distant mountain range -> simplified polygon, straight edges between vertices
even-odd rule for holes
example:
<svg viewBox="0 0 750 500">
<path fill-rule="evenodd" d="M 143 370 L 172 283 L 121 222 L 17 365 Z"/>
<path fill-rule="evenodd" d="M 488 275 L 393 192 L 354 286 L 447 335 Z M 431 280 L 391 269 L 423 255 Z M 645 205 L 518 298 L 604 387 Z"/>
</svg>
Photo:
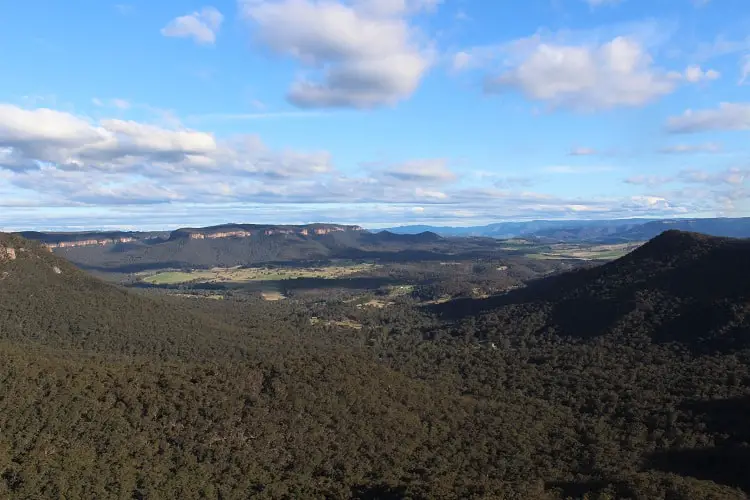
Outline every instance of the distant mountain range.
<svg viewBox="0 0 750 500">
<path fill-rule="evenodd" d="M 219 266 L 224 267 L 270 263 L 313 261 L 336 259 L 374 259 L 394 262 L 421 260 L 454 260 L 459 256 L 466 258 L 493 256 L 502 249 L 502 242 L 488 238 L 465 239 L 445 238 L 431 232 L 412 234 L 398 234 L 385 231 L 373 233 L 356 226 L 324 224 L 298 225 L 273 225 L 227 224 L 203 228 L 186 228 L 168 232 L 97 232 L 63 233 L 25 232 L 16 235 L 38 242 L 85 269 L 92 271 L 130 273 L 158 268 L 201 268 Z"/>
<path fill-rule="evenodd" d="M 741 238 L 750 237 L 750 218 L 697 218 L 695 219 L 625 219 L 603 220 L 538 220 L 522 222 L 501 222 L 482 226 L 462 227 L 449 227 L 418 225 L 388 228 L 383 230 L 399 234 L 413 234 L 428 231 L 447 237 L 488 237 L 504 239 L 524 237 L 537 239 L 546 242 L 569 242 L 616 243 L 648 240 L 670 229 L 697 232 L 714 236 L 734 237 Z"/>
</svg>

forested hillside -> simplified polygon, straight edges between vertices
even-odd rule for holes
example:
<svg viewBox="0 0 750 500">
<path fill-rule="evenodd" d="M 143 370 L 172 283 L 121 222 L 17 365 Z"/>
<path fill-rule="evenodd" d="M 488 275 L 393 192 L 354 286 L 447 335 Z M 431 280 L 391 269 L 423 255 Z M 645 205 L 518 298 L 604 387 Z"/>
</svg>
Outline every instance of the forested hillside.
<svg viewBox="0 0 750 500">
<path fill-rule="evenodd" d="M 750 435 L 743 424 L 750 410 L 750 353 L 744 340 L 749 250 L 746 242 L 670 232 L 615 263 L 548 279 L 495 299 L 441 304 L 440 310 L 406 304 L 357 313 L 362 328 L 346 328 L 325 320 L 343 320 L 356 312 L 345 300 L 265 302 L 241 295 L 216 301 L 137 295 L 98 281 L 33 242 L 14 236 L 0 236 L 0 498 L 506 498 L 511 499 L 610 498 L 729 499 L 747 498 Z M 699 325 L 680 326 L 679 320 L 698 306 L 709 318 Z"/>
<path fill-rule="evenodd" d="M 486 257 L 496 253 L 503 247 L 501 242 L 490 239 L 448 239 L 429 232 L 413 235 L 396 234 L 387 232 L 372 233 L 358 229 L 334 229 L 326 225 L 292 226 L 261 226 L 237 224 L 210 228 L 176 230 L 166 236 L 155 233 L 81 233 L 69 234 L 47 233 L 22 233 L 41 243 L 53 246 L 56 253 L 87 270 L 132 273 L 158 268 L 208 268 L 216 266 L 226 267 L 264 263 L 282 263 L 336 259 L 381 259 L 393 262 L 408 262 L 418 260 L 436 261 L 448 259 Z"/>
</svg>

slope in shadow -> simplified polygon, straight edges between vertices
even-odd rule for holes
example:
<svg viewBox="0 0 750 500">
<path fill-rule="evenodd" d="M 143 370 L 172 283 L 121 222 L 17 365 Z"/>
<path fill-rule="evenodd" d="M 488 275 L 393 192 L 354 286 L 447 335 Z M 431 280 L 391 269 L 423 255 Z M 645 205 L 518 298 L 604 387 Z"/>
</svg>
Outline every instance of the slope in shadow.
<svg viewBox="0 0 750 500">
<path fill-rule="evenodd" d="M 685 409 L 700 417 L 701 421 L 706 424 L 708 432 L 727 436 L 717 441 L 717 446 L 703 449 L 678 449 L 655 453 L 646 458 L 646 467 L 712 481 L 721 484 L 740 488 L 750 495 L 750 475 L 747 468 L 750 463 L 750 428 L 746 425 L 750 417 L 750 395 L 742 398 L 698 402 L 686 404 Z"/>
<path fill-rule="evenodd" d="M 588 338 L 617 331 L 621 334 L 630 331 L 650 337 L 655 342 L 682 342 L 699 352 L 740 348 L 750 343 L 750 240 L 737 240 L 673 231 L 667 231 L 625 257 L 599 267 L 579 270 L 533 282 L 526 287 L 503 295 L 480 300 L 464 299 L 433 306 L 432 311 L 448 320 L 458 320 L 482 314 L 505 318 L 507 324 L 523 322 L 518 310 L 532 310 L 546 319 L 542 323 L 545 329 L 564 336 Z"/>
</svg>

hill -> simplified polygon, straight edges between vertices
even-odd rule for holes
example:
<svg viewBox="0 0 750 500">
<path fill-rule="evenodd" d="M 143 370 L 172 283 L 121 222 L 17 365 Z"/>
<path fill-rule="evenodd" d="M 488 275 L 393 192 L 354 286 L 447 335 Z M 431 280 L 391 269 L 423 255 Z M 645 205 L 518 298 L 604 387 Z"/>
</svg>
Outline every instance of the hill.
<svg viewBox="0 0 750 500">
<path fill-rule="evenodd" d="M 232 356 L 238 348 L 231 338 L 239 333 L 230 326 L 169 303 L 132 294 L 93 278 L 39 244 L 19 237 L 0 233 L 0 248 L 5 248 L 6 259 L 0 258 L 0 301 L 2 313 L 0 317 L 0 339 L 39 343 L 51 347 L 133 355 L 171 356 L 184 354 L 196 359 L 211 356 Z M 194 340 L 195 332 L 201 332 L 201 340 Z"/>
<path fill-rule="evenodd" d="M 322 319 L 343 320 L 357 307 L 337 300 L 309 305 L 292 301 L 271 303 L 243 298 L 208 301 L 135 295 L 92 278 L 39 244 L 0 233 L 0 429 L 0 496 L 4 498 L 299 498 L 528 499 L 607 498 L 742 499 L 750 489 L 745 470 L 749 437 L 743 420 L 725 417 L 746 411 L 750 388 L 750 351 L 737 344 L 730 353 L 689 353 L 668 343 L 635 343 L 613 336 L 574 338 L 537 330 L 526 334 L 513 324 L 499 325 L 500 316 L 468 318 L 457 329 L 407 304 L 360 313 L 361 329 L 337 328 Z M 631 284 L 640 290 L 653 281 L 658 266 L 679 270 L 705 262 L 720 248 L 719 263 L 730 263 L 744 251 L 743 243 L 676 233 L 657 240 L 612 267 L 561 276 L 555 285 L 525 292 L 554 304 L 602 293 L 609 297 Z M 529 326 L 539 313 L 531 307 L 507 317 Z M 469 338 L 483 327 L 485 339 L 497 338 L 498 349 Z M 699 271 L 681 286 L 695 291 L 704 275 Z M 726 296 L 742 296 L 741 274 Z"/>
<path fill-rule="evenodd" d="M 742 349 L 750 344 L 750 240 L 713 237 L 670 229 L 626 256 L 602 266 L 575 271 L 535 282 L 528 287 L 503 296 L 477 301 L 467 300 L 440 306 L 440 312 L 448 316 L 459 317 L 484 312 L 486 321 L 512 322 L 512 318 L 525 310 L 518 329 L 531 329 L 535 334 L 548 336 L 589 337 L 609 334 L 631 339 L 646 339 L 657 342 L 678 342 L 692 349 L 704 351 Z"/>
<path fill-rule="evenodd" d="M 54 233 L 26 233 L 67 259 L 88 270 L 129 273 L 158 268 L 193 268 L 226 267 L 267 263 L 277 263 L 339 259 L 375 259 L 397 261 L 454 259 L 456 255 L 471 256 L 491 255 L 499 250 L 501 244 L 493 240 L 447 239 L 430 232 L 408 235 L 387 232 L 371 233 L 356 226 L 345 226 L 316 224 L 301 226 L 232 224 L 205 228 L 187 228 L 175 230 L 165 236 L 152 233 L 101 233 L 58 234 Z"/>
</svg>

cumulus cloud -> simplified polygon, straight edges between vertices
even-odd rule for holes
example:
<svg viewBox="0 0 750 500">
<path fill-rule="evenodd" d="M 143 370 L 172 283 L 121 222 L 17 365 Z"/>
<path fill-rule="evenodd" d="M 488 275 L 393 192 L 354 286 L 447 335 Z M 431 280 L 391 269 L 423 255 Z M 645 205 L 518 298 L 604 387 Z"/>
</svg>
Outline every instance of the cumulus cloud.
<svg viewBox="0 0 750 500">
<path fill-rule="evenodd" d="M 750 103 L 734 103 L 724 102 L 714 109 L 696 110 L 688 109 L 682 115 L 670 117 L 667 121 L 666 129 L 669 133 L 678 134 L 717 131 L 746 130 L 750 129 Z"/>
<path fill-rule="evenodd" d="M 428 0 L 358 0 L 351 2 L 300 0 L 239 0 L 242 16 L 251 24 L 258 41 L 275 53 L 295 59 L 318 73 L 313 77 L 302 76 L 292 83 L 287 96 L 291 103 L 304 108 L 370 108 L 394 104 L 410 96 L 416 89 L 431 64 L 429 45 L 409 22 L 409 15 L 436 7 L 437 2 Z"/>
<path fill-rule="evenodd" d="M 276 222 L 308 222 L 314 220 L 365 222 L 379 219 L 399 221 L 407 214 L 428 221 L 445 221 L 462 214 L 474 220 L 498 216 L 540 218 L 585 216 L 610 218 L 643 215 L 664 215 L 692 209 L 699 200 L 647 192 L 648 196 L 662 197 L 666 203 L 650 203 L 646 198 L 635 200 L 628 197 L 571 197 L 531 191 L 534 178 L 520 177 L 511 172 L 461 176 L 454 172 L 449 158 L 417 159 L 393 163 L 362 164 L 360 169 L 345 173 L 336 169 L 329 152 L 269 148 L 258 136 L 247 134 L 223 139 L 207 131 L 114 119 L 95 120 L 51 109 L 26 109 L 2 103 L 0 115 L 0 225 L 37 226 L 55 223 L 60 228 L 74 219 L 87 226 L 118 223 L 203 224 L 223 222 L 229 219 Z M 714 199 L 728 200 L 743 186 L 735 182 L 744 172 L 727 171 L 702 180 L 697 174 L 687 174 L 679 181 L 718 193 Z M 585 172 L 600 168 L 554 168 L 560 173 Z M 66 207 L 63 212 L 48 207 Z M 711 202 L 701 200 L 703 208 Z"/>
<path fill-rule="evenodd" d="M 493 94 L 517 89 L 530 99 L 547 102 L 555 106 L 562 106 L 582 110 L 606 109 L 624 106 L 641 106 L 672 92 L 676 86 L 675 78 L 666 71 L 654 66 L 652 58 L 639 41 L 621 36 L 601 45 L 559 45 L 551 43 L 538 43 L 519 64 L 485 81 L 485 91 Z"/>
<path fill-rule="evenodd" d="M 270 151 L 257 136 L 245 135 L 219 141 L 211 133 L 179 127 L 169 128 L 139 122 L 113 119 L 105 119 L 93 122 L 72 114 L 44 108 L 31 110 L 0 103 L 0 168 L 16 170 L 37 170 L 46 165 L 51 165 L 60 170 L 76 170 L 133 173 L 145 173 L 152 177 L 167 176 L 192 172 L 221 172 L 225 175 L 258 176 L 280 178 L 293 176 L 302 177 L 332 170 L 330 155 L 324 152 Z"/>
<path fill-rule="evenodd" d="M 223 21 L 223 15 L 215 8 L 209 6 L 190 14 L 178 17 L 169 22 L 161 31 L 162 35 L 168 37 L 191 38 L 197 43 L 202 44 L 214 44 Z"/>
<path fill-rule="evenodd" d="M 703 70 L 699 65 L 693 65 L 687 67 L 683 74 L 678 74 L 679 78 L 683 78 L 690 83 L 698 83 L 700 82 L 717 80 L 720 76 L 719 72 L 713 69 Z"/>
</svg>

